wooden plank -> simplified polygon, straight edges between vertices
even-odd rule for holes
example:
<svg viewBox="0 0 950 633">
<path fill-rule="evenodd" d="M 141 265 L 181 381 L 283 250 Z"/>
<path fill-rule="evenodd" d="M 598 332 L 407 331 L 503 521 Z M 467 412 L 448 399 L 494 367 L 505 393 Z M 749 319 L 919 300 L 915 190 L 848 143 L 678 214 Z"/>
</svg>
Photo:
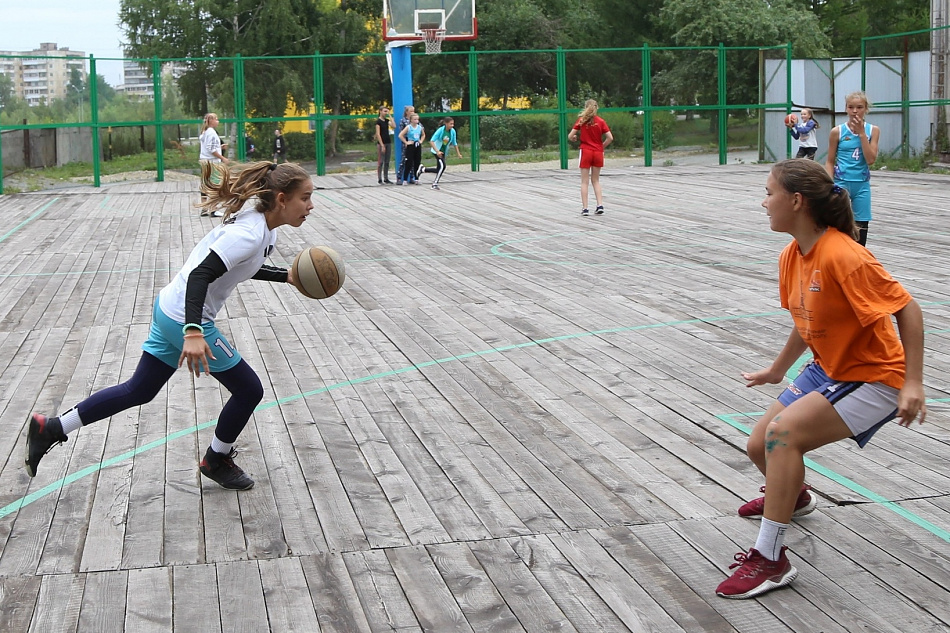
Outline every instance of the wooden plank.
<svg viewBox="0 0 950 633">
<path fill-rule="evenodd" d="M 524 560 L 505 540 L 473 542 L 469 545 L 474 555 L 493 583 L 497 592 L 501 595 L 527 632 L 554 631 L 577 631 L 572 623 L 527 567 L 528 561 Z"/>
<path fill-rule="evenodd" d="M 341 554 L 323 553 L 301 557 L 300 563 L 304 572 L 312 601 L 316 609 L 322 633 L 364 633 L 370 631 L 370 627 L 362 608 L 358 594 L 350 577 Z"/>
<path fill-rule="evenodd" d="M 655 554 L 651 551 L 625 526 L 591 531 L 592 536 L 669 615 L 683 630 L 727 633 L 735 630 L 710 604 L 697 594 L 671 569 Z"/>
<path fill-rule="evenodd" d="M 173 567 L 173 628 L 176 633 L 221 633 L 222 627 L 219 606 L 218 580 L 215 565 L 185 565 Z"/>
<path fill-rule="evenodd" d="M 464 632 L 473 630 L 425 548 L 420 545 L 386 549 L 386 555 L 422 629 L 426 631 L 453 631 Z"/>
<path fill-rule="evenodd" d="M 136 569 L 128 572 L 128 603 L 126 613 L 126 630 L 147 633 L 156 633 L 171 632 L 173 607 L 172 598 L 172 583 L 173 573 L 170 567 Z"/>
<path fill-rule="evenodd" d="M 263 587 L 268 623 L 271 631 L 291 631 L 312 632 L 321 630 L 317 615 L 317 611 L 311 597 L 299 557 L 279 558 L 260 562 L 261 582 Z"/>
<path fill-rule="evenodd" d="M 420 630 L 421 624 L 416 617 L 383 550 L 371 550 L 363 552 L 353 552 L 344 554 L 343 559 L 358 596 L 371 631 L 380 631 L 407 632 Z"/>
<path fill-rule="evenodd" d="M 126 629 L 126 610 L 129 573 L 124 571 L 89 573 L 86 577 L 78 628 L 79 631 L 95 631 L 103 633 L 123 633 Z"/>
<path fill-rule="evenodd" d="M 79 618 L 86 576 L 78 574 L 63 574 L 43 576 L 36 604 L 36 609 L 30 622 L 29 633 L 42 633 L 48 631 L 61 631 L 65 633 L 76 632 Z"/>
<path fill-rule="evenodd" d="M 0 577 L 0 631 L 27 631 L 36 608 L 42 578 L 38 576 L 18 576 L 14 577 Z"/>
<path fill-rule="evenodd" d="M 236 633 L 252 633 L 270 630 L 267 618 L 267 612 L 258 561 L 240 561 L 242 562 L 217 563 L 217 573 L 219 601 L 218 605 L 222 624 L 222 629 Z"/>
<path fill-rule="evenodd" d="M 468 625 L 475 631 L 521 631 L 525 630 L 494 586 L 469 547 L 464 543 L 451 543 L 426 546 L 427 551 L 462 612 Z"/>
</svg>

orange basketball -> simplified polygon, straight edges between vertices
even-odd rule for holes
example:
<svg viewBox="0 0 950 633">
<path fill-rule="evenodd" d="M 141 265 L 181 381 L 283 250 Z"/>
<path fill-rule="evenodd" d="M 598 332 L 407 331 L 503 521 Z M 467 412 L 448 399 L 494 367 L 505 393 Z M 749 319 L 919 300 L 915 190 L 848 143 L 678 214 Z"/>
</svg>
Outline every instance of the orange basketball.
<svg viewBox="0 0 950 633">
<path fill-rule="evenodd" d="M 303 294 L 309 298 L 318 299 L 328 298 L 336 293 L 343 284 L 345 277 L 345 267 L 342 257 L 334 250 L 327 246 L 315 246 L 303 250 L 295 257 L 292 267 L 295 287 Z"/>
<path fill-rule="evenodd" d="M 790 125 L 791 124 L 796 124 L 798 120 L 798 118 L 796 114 L 790 114 L 785 117 L 785 122 L 786 126 Z"/>
</svg>

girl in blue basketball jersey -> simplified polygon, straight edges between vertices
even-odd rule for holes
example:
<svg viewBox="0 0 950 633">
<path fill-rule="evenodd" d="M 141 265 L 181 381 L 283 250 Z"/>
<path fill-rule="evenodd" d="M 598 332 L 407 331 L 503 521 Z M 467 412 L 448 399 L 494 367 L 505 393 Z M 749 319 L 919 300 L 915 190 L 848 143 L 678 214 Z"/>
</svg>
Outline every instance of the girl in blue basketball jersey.
<svg viewBox="0 0 950 633">
<path fill-rule="evenodd" d="M 211 183 L 211 165 L 203 166 L 204 209 L 224 209 L 224 220 L 201 240 L 171 282 L 161 290 L 154 304 L 150 333 L 133 376 L 125 383 L 96 392 L 74 407 L 56 417 L 33 413 L 27 420 L 25 469 L 33 478 L 41 458 L 55 445 L 65 441 L 71 432 L 135 406 L 150 402 L 183 363 L 197 378 L 202 372 L 212 375 L 232 394 L 219 415 L 212 441 L 200 463 L 199 472 L 227 489 L 246 490 L 255 483 L 233 460 L 233 446 L 264 394 L 260 378 L 216 327 L 215 317 L 238 283 L 251 279 L 293 284 L 292 271 L 265 265 L 265 261 L 275 247 L 279 225 L 301 226 L 312 209 L 313 184 L 308 173 L 296 164 L 259 162 L 235 172 L 216 166 L 219 183 Z"/>
<path fill-rule="evenodd" d="M 848 122 L 832 129 L 829 136 L 829 146 L 825 168 L 836 184 L 848 190 L 856 223 L 860 231 L 858 241 L 862 246 L 866 245 L 869 223 L 872 218 L 871 210 L 870 167 L 876 161 L 879 146 L 880 128 L 865 122 L 865 117 L 870 107 L 866 94 L 860 91 L 849 94 L 846 98 L 846 109 L 848 116 Z"/>
<path fill-rule="evenodd" d="M 419 116 L 413 112 L 410 116 L 410 123 L 405 126 L 399 134 L 399 138 L 403 143 L 404 165 L 401 177 L 403 184 L 419 184 L 416 175 L 421 166 L 422 144 L 425 139 L 425 131 L 419 120 Z"/>
</svg>

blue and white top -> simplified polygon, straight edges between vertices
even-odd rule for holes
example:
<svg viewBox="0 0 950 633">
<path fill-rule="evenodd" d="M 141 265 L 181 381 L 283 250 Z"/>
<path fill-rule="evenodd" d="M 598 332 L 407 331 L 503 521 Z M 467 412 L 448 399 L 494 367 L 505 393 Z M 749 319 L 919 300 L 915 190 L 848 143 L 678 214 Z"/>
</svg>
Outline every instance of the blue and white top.
<svg viewBox="0 0 950 633">
<path fill-rule="evenodd" d="M 414 126 L 411 124 L 406 127 L 406 139 L 409 144 L 420 143 L 421 141 L 424 128 L 421 124 L 417 124 Z"/>
<path fill-rule="evenodd" d="M 836 155 L 836 162 L 834 168 L 834 177 L 835 181 L 856 182 L 865 182 L 870 180 L 870 168 L 864 156 L 860 138 L 848 128 L 847 124 L 842 124 L 839 128 L 839 137 Z M 870 139 L 872 132 L 872 124 L 865 123 L 865 134 Z"/>
<path fill-rule="evenodd" d="M 809 148 L 817 148 L 817 135 L 813 132 L 817 124 L 814 119 L 810 119 L 807 123 L 796 123 L 790 130 L 792 136 L 799 141 L 800 147 Z"/>
</svg>

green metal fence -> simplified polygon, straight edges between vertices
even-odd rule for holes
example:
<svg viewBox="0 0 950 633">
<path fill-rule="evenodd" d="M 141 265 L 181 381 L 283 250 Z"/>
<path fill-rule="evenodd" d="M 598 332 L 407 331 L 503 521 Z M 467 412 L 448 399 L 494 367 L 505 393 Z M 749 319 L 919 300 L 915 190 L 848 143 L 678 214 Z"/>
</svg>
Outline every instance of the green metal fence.
<svg viewBox="0 0 950 633">
<path fill-rule="evenodd" d="M 438 56 L 412 55 L 416 109 L 426 121 L 449 113 L 460 122 L 460 136 L 470 144 L 471 170 L 479 171 L 484 152 L 482 143 L 508 121 L 541 123 L 537 143 L 557 148 L 561 169 L 567 169 L 570 150 L 566 136 L 586 95 L 600 99 L 602 116 L 616 115 L 623 125 L 630 125 L 647 167 L 653 164 L 655 147 L 663 140 L 670 116 L 700 117 L 709 124 L 697 132 L 696 145 L 718 149 L 718 164 L 725 164 L 730 143 L 730 120 L 753 120 L 760 126 L 758 145 L 762 159 L 764 110 L 792 110 L 791 44 L 765 47 L 659 47 L 485 51 L 448 49 Z M 236 158 L 246 160 L 245 131 L 304 121 L 312 138 L 301 135 L 312 147 L 301 156 L 312 157 L 318 176 L 327 173 L 327 126 L 336 120 L 337 131 L 356 122 L 374 120 L 377 104 L 390 100 L 385 53 L 315 55 L 311 56 L 133 60 L 150 68 L 152 83 L 152 108 L 138 120 L 118 120 L 100 107 L 97 82 L 90 83 L 89 113 L 76 122 L 30 122 L 0 125 L 0 132 L 57 128 L 91 129 L 93 185 L 101 185 L 102 162 L 112 154 L 103 150 L 103 135 L 138 127 L 142 147 L 153 138 L 158 182 L 165 179 L 166 153 L 173 150 L 181 128 L 194 129 L 201 121 L 173 113 L 163 102 L 164 84 L 175 80 L 162 73 L 165 64 L 204 65 L 215 70 L 218 88 L 212 108 L 224 124 L 234 125 Z M 311 102 L 299 106 L 304 111 L 296 115 L 260 116 L 259 101 L 273 81 L 273 68 L 277 60 L 292 66 L 295 78 Z M 530 99 L 529 107 L 515 110 L 483 106 L 490 99 L 498 100 L 500 80 L 514 76 L 525 82 L 524 95 Z M 784 87 L 784 98 L 765 102 L 767 80 Z M 765 77 L 765 59 L 780 60 L 784 77 Z M 904 109 L 923 105 L 948 105 L 946 100 L 913 101 L 909 97 L 900 102 Z M 89 77 L 95 77 L 99 58 L 89 55 Z M 3 193 L 3 164 L 0 150 L 0 189 Z M 269 140 L 263 136 L 263 154 Z M 792 151 L 789 139 L 784 153 Z"/>
</svg>

